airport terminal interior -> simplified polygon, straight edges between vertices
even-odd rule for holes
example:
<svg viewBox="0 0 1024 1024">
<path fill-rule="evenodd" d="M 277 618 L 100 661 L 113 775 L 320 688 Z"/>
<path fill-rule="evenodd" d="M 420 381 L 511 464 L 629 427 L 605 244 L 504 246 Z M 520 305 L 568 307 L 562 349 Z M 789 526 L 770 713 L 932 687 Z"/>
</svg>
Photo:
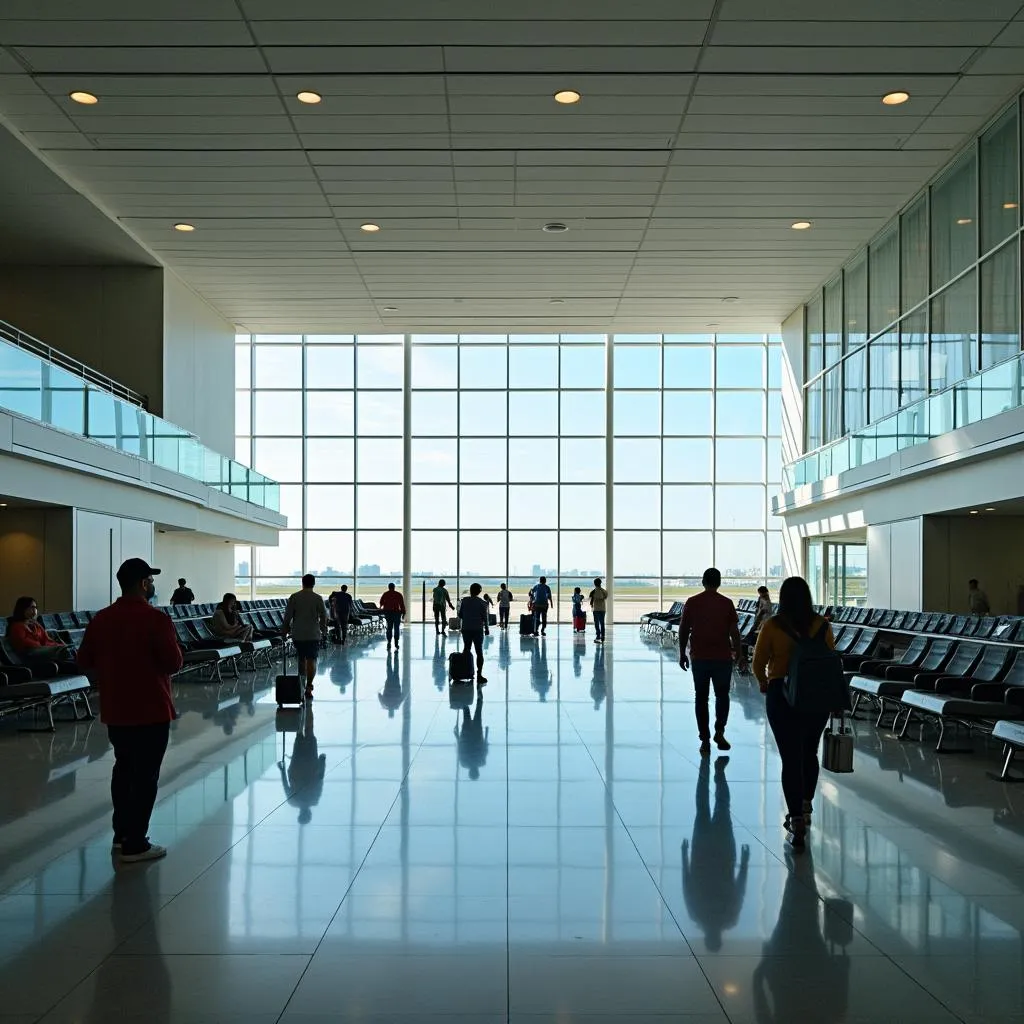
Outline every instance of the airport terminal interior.
<svg viewBox="0 0 1024 1024">
<path fill-rule="evenodd" d="M 1022 350 L 1024 12 L 1018 0 L 8 0 L 0 6 L 0 1024 L 121 1020 L 172 1024 L 1024 1024 L 1024 350 Z M 167 636 L 174 715 L 147 835 L 113 834 L 112 799 L 141 762 L 121 702 L 157 691 L 144 629 Z M 792 576 L 828 621 L 835 653 L 818 654 L 819 679 L 842 685 L 824 732 L 798 679 L 804 642 L 790 639 Z M 706 737 L 707 568 L 718 568 L 737 626 Z M 156 592 L 112 634 L 121 566 L 139 558 Z M 490 603 L 480 663 L 458 659 L 479 593 Z M 311 588 L 329 603 L 303 638 L 289 595 Z M 753 654 L 783 636 L 770 676 Z M 812 740 L 803 760 L 793 759 L 793 729 Z"/>
</svg>

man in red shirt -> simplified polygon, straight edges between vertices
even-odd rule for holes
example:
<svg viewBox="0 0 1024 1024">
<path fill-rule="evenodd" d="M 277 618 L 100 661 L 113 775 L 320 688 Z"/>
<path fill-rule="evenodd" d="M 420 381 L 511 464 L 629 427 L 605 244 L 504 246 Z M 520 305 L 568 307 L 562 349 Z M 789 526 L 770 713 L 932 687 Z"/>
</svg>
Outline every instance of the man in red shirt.
<svg viewBox="0 0 1024 1024">
<path fill-rule="evenodd" d="M 386 625 L 386 635 L 387 645 L 389 650 L 393 638 L 395 650 L 399 649 L 401 622 L 406 612 L 403 595 L 397 591 L 395 583 L 388 583 L 388 589 L 382 596 L 379 607 L 383 611 Z"/>
<path fill-rule="evenodd" d="M 703 591 L 685 602 L 679 630 L 680 667 L 685 671 L 691 667 L 686 645 L 689 641 L 695 694 L 695 711 L 702 755 L 710 755 L 709 695 L 713 685 L 716 699 L 714 740 L 720 750 L 726 751 L 732 748 L 724 735 L 730 704 L 729 694 L 734 656 L 742 670 L 746 667 L 735 606 L 731 600 L 718 593 L 721 583 L 721 572 L 715 568 L 708 568 L 702 576 Z"/>
<path fill-rule="evenodd" d="M 171 695 L 170 676 L 182 667 L 183 658 L 170 617 L 148 604 L 155 592 L 153 577 L 161 572 L 137 557 L 123 562 L 116 575 L 123 595 L 112 605 L 98 613 L 89 623 L 77 656 L 78 664 L 100 689 L 100 719 L 107 727 L 115 758 L 111 779 L 113 850 L 125 862 L 153 860 L 166 855 L 166 849 L 148 841 L 148 828 L 157 793 L 161 765 L 168 744 L 170 722 L 177 717 Z"/>
</svg>

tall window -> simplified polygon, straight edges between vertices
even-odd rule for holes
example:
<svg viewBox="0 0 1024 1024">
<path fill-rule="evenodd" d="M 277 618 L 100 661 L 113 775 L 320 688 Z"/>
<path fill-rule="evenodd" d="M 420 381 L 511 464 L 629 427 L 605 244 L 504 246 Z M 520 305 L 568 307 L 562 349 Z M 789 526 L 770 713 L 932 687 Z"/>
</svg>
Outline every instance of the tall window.
<svg viewBox="0 0 1024 1024">
<path fill-rule="evenodd" d="M 423 588 L 443 576 L 454 599 L 477 580 L 489 594 L 506 580 L 524 609 L 527 588 L 543 573 L 558 595 L 558 615 L 567 619 L 574 586 L 588 592 L 594 576 L 607 577 L 608 503 L 612 505 L 616 614 L 621 621 L 694 590 L 705 567 L 718 563 L 734 592 L 741 595 L 782 572 L 781 537 L 767 513 L 768 495 L 781 479 L 780 347 L 777 337 L 698 335 L 415 335 L 408 336 L 238 337 L 237 455 L 282 482 L 282 510 L 290 519 L 278 548 L 238 548 L 238 589 L 259 597 L 295 588 L 303 571 L 315 572 L 324 591 L 346 582 L 364 599 L 376 600 L 389 580 L 402 580 L 403 528 L 410 530 L 412 587 L 406 599 L 414 620 L 421 616 Z M 404 476 L 403 444 L 407 431 L 411 456 L 408 480 Z M 614 385 L 609 395 L 606 373 L 610 344 Z"/>
</svg>

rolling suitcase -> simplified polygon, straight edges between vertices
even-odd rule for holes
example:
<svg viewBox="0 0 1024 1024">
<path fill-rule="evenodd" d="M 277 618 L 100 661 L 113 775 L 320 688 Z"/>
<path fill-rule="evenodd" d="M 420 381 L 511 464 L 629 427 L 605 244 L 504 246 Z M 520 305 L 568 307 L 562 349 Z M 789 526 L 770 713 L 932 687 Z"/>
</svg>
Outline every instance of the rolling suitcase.
<svg viewBox="0 0 1024 1024">
<path fill-rule="evenodd" d="M 450 617 L 448 620 L 448 629 L 453 632 L 458 632 L 461 628 L 461 620 L 457 617 Z"/>
<path fill-rule="evenodd" d="M 845 714 L 840 713 L 830 717 L 828 726 L 823 735 L 821 765 L 822 769 L 834 773 L 853 773 L 854 745 L 853 736 L 846 731 Z"/>
<path fill-rule="evenodd" d="M 519 622 L 519 631 L 521 636 L 532 636 L 534 633 L 534 620 L 532 614 L 521 614 Z"/>
<path fill-rule="evenodd" d="M 275 684 L 275 696 L 278 708 L 288 705 L 303 705 L 303 683 L 299 674 L 291 675 L 287 674 L 287 656 L 285 656 L 282 666 L 284 673 L 276 677 Z"/>
<path fill-rule="evenodd" d="M 449 656 L 449 677 L 453 683 L 471 680 L 475 677 L 475 664 L 472 653 L 468 651 L 454 651 Z"/>
<path fill-rule="evenodd" d="M 492 613 L 488 615 L 488 622 L 489 626 L 497 626 L 497 615 Z"/>
<path fill-rule="evenodd" d="M 585 631 L 586 625 L 586 613 L 582 613 L 573 617 L 573 627 L 574 631 L 579 632 Z"/>
</svg>

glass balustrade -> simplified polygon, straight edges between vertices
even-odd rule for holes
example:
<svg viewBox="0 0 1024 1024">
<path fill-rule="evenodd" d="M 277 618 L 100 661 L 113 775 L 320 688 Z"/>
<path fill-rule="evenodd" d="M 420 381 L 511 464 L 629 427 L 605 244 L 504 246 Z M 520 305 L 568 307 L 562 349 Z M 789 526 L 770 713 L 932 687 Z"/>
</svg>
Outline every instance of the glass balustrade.
<svg viewBox="0 0 1024 1024">
<path fill-rule="evenodd" d="M 91 440 L 198 481 L 214 489 L 274 511 L 279 511 L 279 484 L 261 474 L 205 447 L 194 435 L 102 389 L 35 354 L 0 339 L 0 408 Z"/>
<path fill-rule="evenodd" d="M 889 456 L 899 451 L 925 442 L 957 429 L 1024 405 L 1024 354 L 1006 361 L 912 404 L 840 440 L 819 449 L 784 467 L 784 491 L 819 482 L 826 478 Z"/>
</svg>

